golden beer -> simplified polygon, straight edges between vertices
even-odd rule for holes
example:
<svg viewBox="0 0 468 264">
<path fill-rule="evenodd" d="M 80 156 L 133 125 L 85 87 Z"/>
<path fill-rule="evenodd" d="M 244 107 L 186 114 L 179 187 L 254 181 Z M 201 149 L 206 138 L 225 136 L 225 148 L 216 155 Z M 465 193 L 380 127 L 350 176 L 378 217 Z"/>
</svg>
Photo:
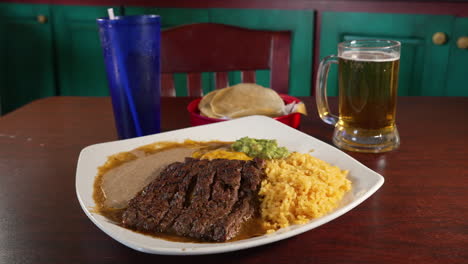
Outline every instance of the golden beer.
<svg viewBox="0 0 468 264">
<path fill-rule="evenodd" d="M 358 130 L 362 136 L 369 136 L 383 134 L 387 133 L 395 128 L 395 119 L 397 92 L 399 65 L 399 56 L 378 52 L 351 52 L 344 52 L 338 59 L 339 69 L 339 120 L 337 125 L 349 132 Z"/>
<path fill-rule="evenodd" d="M 392 150 L 398 148 L 400 140 L 395 121 L 397 92 L 401 42 L 389 40 L 356 40 L 346 41 L 338 44 L 338 56 L 332 55 L 323 58 L 319 66 L 316 88 L 316 100 L 318 112 L 323 121 L 336 127 L 333 133 L 333 143 L 340 148 L 353 151 L 378 153 Z M 338 63 L 339 102 L 339 116 L 332 114 L 329 109 L 326 92 L 328 72 L 332 63 Z"/>
</svg>

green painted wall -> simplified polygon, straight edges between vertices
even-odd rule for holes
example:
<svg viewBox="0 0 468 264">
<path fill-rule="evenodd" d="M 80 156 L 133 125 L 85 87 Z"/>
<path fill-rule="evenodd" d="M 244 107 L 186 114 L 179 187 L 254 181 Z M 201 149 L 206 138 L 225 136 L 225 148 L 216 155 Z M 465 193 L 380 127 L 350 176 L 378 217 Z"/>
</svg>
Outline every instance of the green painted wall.
<svg viewBox="0 0 468 264">
<path fill-rule="evenodd" d="M 55 91 L 53 60 L 53 48 L 51 44 L 53 40 L 50 24 L 50 10 L 48 5 L 0 4 L 0 115 L 4 114 L 17 108 L 38 98 L 54 95 Z M 37 15 L 42 15 L 49 19 L 49 21 L 43 24 L 39 23 L 37 19 Z"/>
<path fill-rule="evenodd" d="M 95 18 L 107 16 L 107 7 L 66 6 L 54 5 L 51 8 L 54 16 L 53 23 L 57 67 L 56 68 L 58 78 L 58 89 L 60 95 L 87 96 L 109 96 L 103 56 L 98 33 L 98 27 Z M 114 8 L 115 15 L 119 14 L 119 8 Z"/>
</svg>

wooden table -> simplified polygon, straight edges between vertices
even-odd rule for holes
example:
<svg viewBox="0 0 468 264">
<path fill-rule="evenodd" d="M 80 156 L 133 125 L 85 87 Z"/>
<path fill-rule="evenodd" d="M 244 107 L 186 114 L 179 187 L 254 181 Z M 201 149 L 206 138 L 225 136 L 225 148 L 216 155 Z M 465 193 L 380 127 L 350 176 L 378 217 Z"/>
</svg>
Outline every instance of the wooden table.
<svg viewBox="0 0 468 264">
<path fill-rule="evenodd" d="M 468 102 L 468 98 L 399 97 L 397 122 L 401 138 L 401 147 L 395 151 L 383 154 L 364 154 L 350 153 L 353 157 L 384 176 L 387 180 L 380 190 L 352 211 L 325 225 L 295 237 L 261 247 L 217 255 L 180 257 L 144 254 L 126 247 L 110 238 L 91 223 L 81 209 L 75 194 L 75 172 L 79 151 L 87 145 L 116 139 L 111 107 L 109 98 L 53 97 L 36 101 L 0 118 L 0 263 L 144 263 L 175 263 L 180 262 L 215 263 L 457 263 L 468 263 Z M 190 98 L 163 98 L 163 130 L 170 130 L 190 126 L 185 108 Z M 303 119 L 301 130 L 329 144 L 333 128 L 321 122 L 317 116 L 313 98 L 303 98 L 309 108 L 310 115 Z M 336 106 L 336 98 L 330 98 L 331 104 Z"/>
</svg>

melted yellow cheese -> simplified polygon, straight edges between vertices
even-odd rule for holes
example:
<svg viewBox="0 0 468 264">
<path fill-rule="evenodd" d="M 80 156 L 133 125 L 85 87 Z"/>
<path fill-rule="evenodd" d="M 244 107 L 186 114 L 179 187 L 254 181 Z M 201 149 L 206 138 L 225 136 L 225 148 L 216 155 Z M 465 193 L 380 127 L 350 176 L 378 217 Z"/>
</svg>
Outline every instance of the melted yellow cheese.
<svg viewBox="0 0 468 264">
<path fill-rule="evenodd" d="M 246 153 L 240 152 L 236 152 L 223 149 L 218 149 L 206 153 L 202 153 L 198 152 L 193 153 L 192 157 L 202 159 L 207 159 L 211 160 L 215 159 L 219 159 L 240 160 L 251 160 L 253 159 L 245 154 Z"/>
</svg>

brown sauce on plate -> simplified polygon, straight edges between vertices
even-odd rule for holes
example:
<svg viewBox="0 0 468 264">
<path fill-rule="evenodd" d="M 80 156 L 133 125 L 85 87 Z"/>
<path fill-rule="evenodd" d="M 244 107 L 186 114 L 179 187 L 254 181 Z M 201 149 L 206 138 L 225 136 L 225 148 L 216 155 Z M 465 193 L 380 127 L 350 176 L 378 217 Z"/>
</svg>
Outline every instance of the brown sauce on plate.
<svg viewBox="0 0 468 264">
<path fill-rule="evenodd" d="M 230 240 L 226 241 L 227 242 L 237 241 L 263 235 L 266 233 L 261 217 L 257 216 L 250 219 L 243 223 L 239 232 L 235 237 Z M 157 238 L 166 240 L 174 242 L 195 243 L 212 243 L 207 241 L 198 240 L 193 238 L 180 236 L 173 234 L 153 232 L 145 232 L 137 230 L 132 230 L 132 231 Z M 126 208 L 122 209 L 102 209 L 99 213 L 104 216 L 115 224 L 123 227 L 121 223 L 122 221 L 122 216 Z"/>
</svg>

